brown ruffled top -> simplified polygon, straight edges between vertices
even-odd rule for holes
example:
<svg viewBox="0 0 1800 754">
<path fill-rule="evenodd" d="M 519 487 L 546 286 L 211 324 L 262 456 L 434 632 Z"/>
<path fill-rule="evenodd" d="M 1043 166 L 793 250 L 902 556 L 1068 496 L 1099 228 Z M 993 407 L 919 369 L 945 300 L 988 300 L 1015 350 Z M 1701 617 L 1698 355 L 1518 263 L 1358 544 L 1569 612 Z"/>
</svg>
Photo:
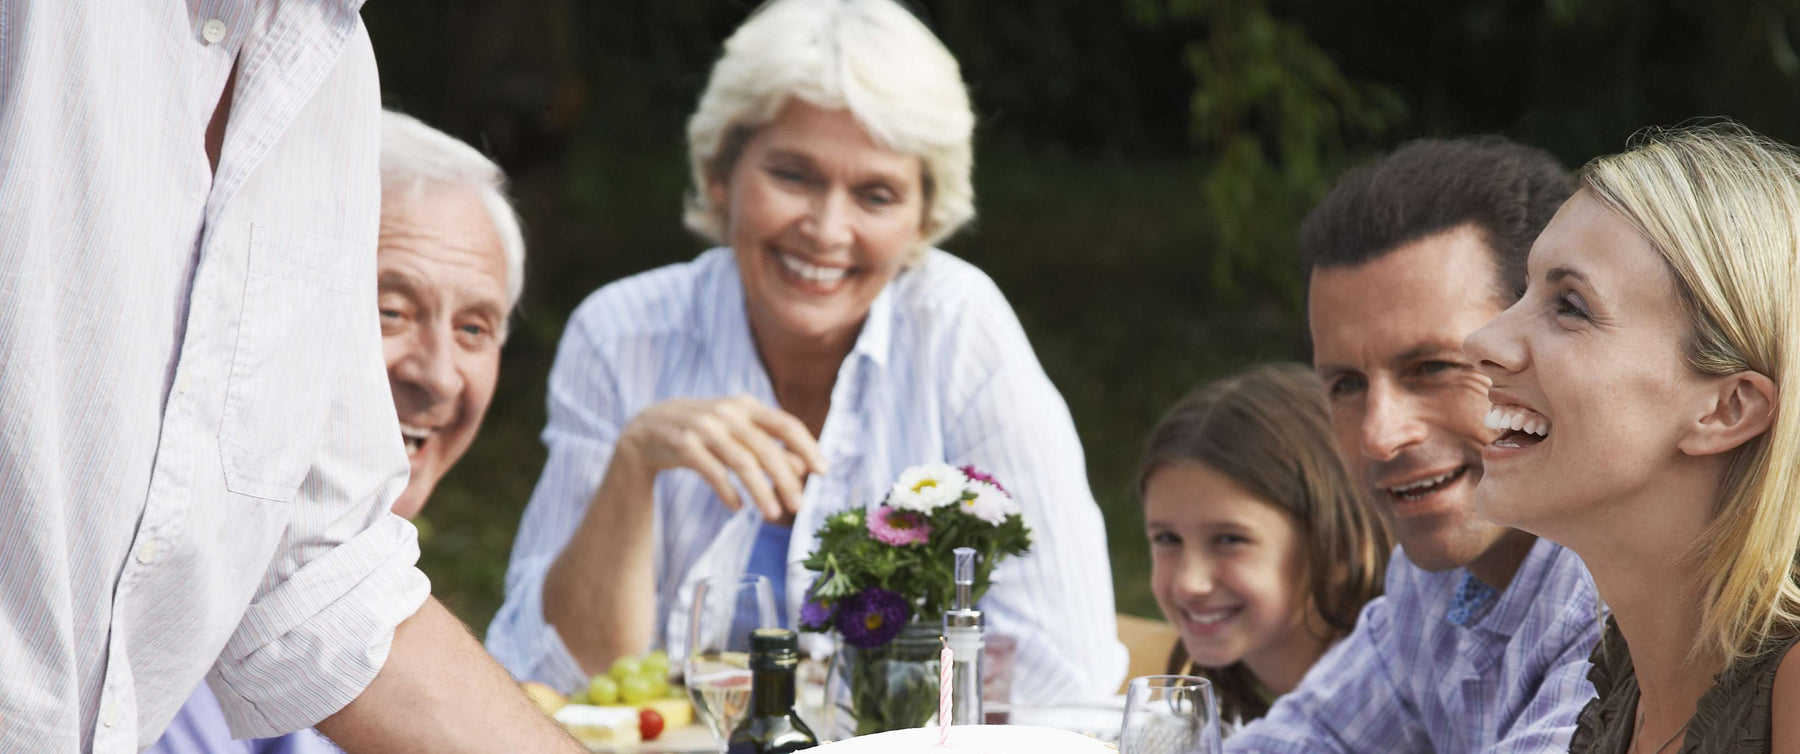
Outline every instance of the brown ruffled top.
<svg viewBox="0 0 1800 754">
<path fill-rule="evenodd" d="M 1770 714 L 1772 687 L 1783 657 L 1796 641 L 1790 637 L 1762 655 L 1735 664 L 1715 676 L 1715 684 L 1700 697 L 1678 748 L 1670 750 L 1680 754 L 1763 754 L 1769 751 L 1771 733 Z M 1610 617 L 1602 638 L 1591 655 L 1588 677 L 1599 695 L 1582 710 L 1571 744 L 1571 754 L 1626 754 L 1635 725 L 1639 688 L 1625 640 Z"/>
</svg>

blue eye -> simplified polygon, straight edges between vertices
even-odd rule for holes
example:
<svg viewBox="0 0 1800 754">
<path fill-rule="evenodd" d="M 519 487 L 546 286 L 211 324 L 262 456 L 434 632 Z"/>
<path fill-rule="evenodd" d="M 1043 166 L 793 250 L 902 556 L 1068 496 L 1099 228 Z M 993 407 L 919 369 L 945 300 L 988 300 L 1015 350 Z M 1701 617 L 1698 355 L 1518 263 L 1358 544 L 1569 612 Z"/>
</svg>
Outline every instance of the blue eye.
<svg viewBox="0 0 1800 754">
<path fill-rule="evenodd" d="M 1179 536 L 1169 532 L 1157 532 L 1150 535 L 1150 541 L 1153 545 L 1170 546 L 1179 546 L 1182 540 Z"/>
<path fill-rule="evenodd" d="M 1214 543 L 1220 545 L 1232 546 L 1248 544 L 1252 541 L 1247 538 L 1237 534 L 1224 533 L 1217 535 L 1213 538 Z"/>
</svg>

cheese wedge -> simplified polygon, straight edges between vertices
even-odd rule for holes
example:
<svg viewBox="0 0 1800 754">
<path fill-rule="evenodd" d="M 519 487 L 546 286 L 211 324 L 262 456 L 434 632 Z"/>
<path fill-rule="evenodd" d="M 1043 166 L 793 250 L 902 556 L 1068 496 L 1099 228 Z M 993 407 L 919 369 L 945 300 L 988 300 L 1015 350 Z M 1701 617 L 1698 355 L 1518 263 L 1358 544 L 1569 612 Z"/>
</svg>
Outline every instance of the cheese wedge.
<svg viewBox="0 0 1800 754">
<path fill-rule="evenodd" d="M 576 704 L 570 704 L 560 708 L 553 717 L 563 728 L 584 744 L 601 744 L 610 746 L 635 745 L 641 741 L 637 708 L 610 707 Z"/>
</svg>

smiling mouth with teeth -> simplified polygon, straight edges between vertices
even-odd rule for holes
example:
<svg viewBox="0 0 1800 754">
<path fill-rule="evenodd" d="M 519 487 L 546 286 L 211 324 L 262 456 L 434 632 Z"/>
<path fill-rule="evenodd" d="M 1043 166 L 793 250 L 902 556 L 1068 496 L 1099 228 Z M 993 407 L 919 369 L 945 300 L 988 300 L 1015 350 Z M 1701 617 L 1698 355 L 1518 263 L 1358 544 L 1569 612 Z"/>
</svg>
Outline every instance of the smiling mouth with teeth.
<svg viewBox="0 0 1800 754">
<path fill-rule="evenodd" d="M 1187 621 L 1200 627 L 1208 627 L 1216 625 L 1234 616 L 1239 612 L 1240 608 L 1232 607 L 1205 611 L 1182 610 L 1183 616 Z"/>
<path fill-rule="evenodd" d="M 402 423 L 400 429 L 408 458 L 415 456 L 432 433 L 432 429 L 415 427 Z"/>
<path fill-rule="evenodd" d="M 777 256 L 784 269 L 804 281 L 820 285 L 833 285 L 843 280 L 848 272 L 846 268 L 831 267 L 812 264 L 795 255 L 777 251 Z"/>
<path fill-rule="evenodd" d="M 1398 500 L 1405 502 L 1416 501 L 1450 486 L 1462 478 L 1471 467 L 1466 464 L 1444 473 L 1398 486 L 1383 488 L 1389 495 Z"/>
<path fill-rule="evenodd" d="M 1509 448 L 1532 447 L 1547 438 L 1550 428 L 1550 420 L 1537 412 L 1515 405 L 1494 405 L 1486 416 L 1485 423 L 1487 427 L 1505 431 L 1493 444 L 1498 447 Z"/>
</svg>

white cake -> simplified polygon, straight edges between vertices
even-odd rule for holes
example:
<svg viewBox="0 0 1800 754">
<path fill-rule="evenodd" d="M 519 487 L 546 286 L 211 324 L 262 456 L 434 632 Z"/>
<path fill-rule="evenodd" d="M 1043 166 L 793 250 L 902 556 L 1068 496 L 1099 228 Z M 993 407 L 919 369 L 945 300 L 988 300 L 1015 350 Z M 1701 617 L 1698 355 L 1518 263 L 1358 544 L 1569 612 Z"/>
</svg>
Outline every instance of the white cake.
<svg viewBox="0 0 1800 754">
<path fill-rule="evenodd" d="M 954 726 L 950 728 L 947 746 L 939 749 L 940 731 L 936 726 L 885 732 L 827 744 L 814 750 L 823 754 L 930 754 L 934 752 L 948 752 L 956 754 L 1010 754 L 1016 752 L 1031 752 L 1035 754 L 1117 754 L 1116 747 L 1076 733 L 1048 727 L 1001 725 L 980 725 L 976 726 Z"/>
</svg>

